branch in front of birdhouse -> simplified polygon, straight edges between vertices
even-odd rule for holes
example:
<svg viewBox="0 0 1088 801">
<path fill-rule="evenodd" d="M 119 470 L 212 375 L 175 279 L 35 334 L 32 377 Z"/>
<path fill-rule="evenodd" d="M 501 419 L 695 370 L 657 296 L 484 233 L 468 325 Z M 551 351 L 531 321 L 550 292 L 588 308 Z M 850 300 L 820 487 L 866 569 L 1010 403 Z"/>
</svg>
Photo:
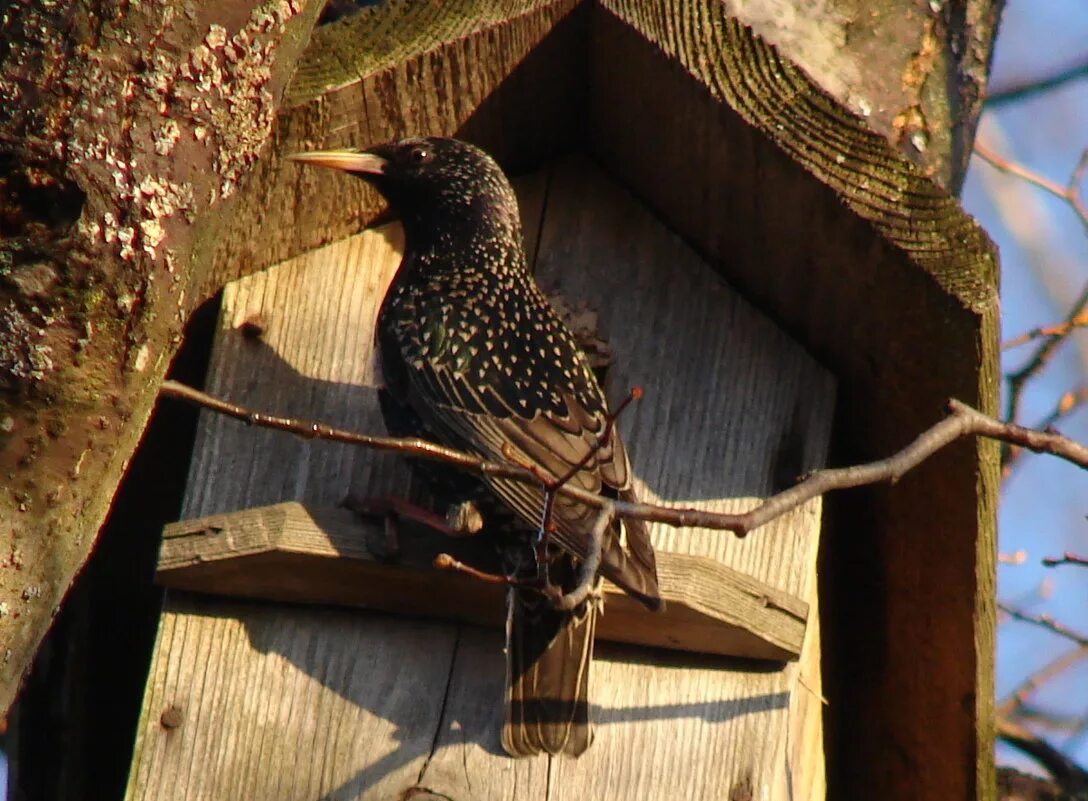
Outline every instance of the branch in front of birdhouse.
<svg viewBox="0 0 1088 801">
<path fill-rule="evenodd" d="M 572 610 L 585 601 L 592 593 L 601 559 L 605 532 L 615 517 L 615 506 L 610 502 L 602 505 L 590 534 L 590 539 L 586 557 L 581 560 L 574 586 L 565 592 L 551 582 L 548 569 L 548 548 L 554 528 L 554 504 L 558 493 L 595 458 L 606 443 L 610 442 L 616 421 L 631 402 L 642 397 L 642 389 L 635 386 L 613 412 L 606 416 L 605 425 L 584 457 L 557 478 L 549 476 L 532 463 L 522 461 L 509 443 L 503 444 L 502 455 L 506 460 L 531 474 L 541 485 L 544 499 L 539 530 L 534 543 L 534 555 L 537 572 L 535 579 L 525 580 L 516 577 L 487 573 L 467 565 L 444 553 L 434 559 L 435 568 L 458 571 L 487 582 L 532 587 L 550 599 L 554 607 L 561 610 Z"/>
<path fill-rule="evenodd" d="M 1082 767 L 1024 726 L 1001 715 L 997 720 L 996 728 L 998 737 L 1005 742 L 1031 757 L 1050 773 L 1054 780 L 1070 798 L 1083 798 L 1088 791 L 1088 773 Z"/>
<path fill-rule="evenodd" d="M 1088 470 L 1088 447 L 1056 432 L 1038 431 L 999 421 L 953 399 L 948 403 L 948 415 L 896 454 L 885 459 L 856 466 L 815 471 L 793 487 L 772 496 L 745 514 L 727 514 L 692 508 L 676 508 L 650 504 L 611 500 L 568 483 L 555 491 L 599 510 L 611 502 L 617 517 L 638 519 L 680 527 L 696 527 L 730 531 L 741 537 L 772 520 L 829 491 L 885 482 L 893 483 L 937 451 L 964 436 L 979 436 L 1015 444 L 1038 453 L 1049 453 Z M 422 440 L 372 436 L 338 429 L 328 425 L 265 414 L 214 397 L 174 381 L 163 381 L 161 394 L 182 399 L 257 426 L 268 427 L 309 438 L 319 438 L 443 462 L 482 476 L 504 478 L 535 484 L 540 483 L 540 477 L 524 467 L 511 463 L 491 462 L 472 455 Z"/>
<path fill-rule="evenodd" d="M 590 539 L 586 556 L 581 562 L 575 577 L 575 584 L 567 593 L 551 583 L 546 568 L 546 552 L 536 553 L 537 576 L 529 579 L 486 572 L 466 564 L 446 553 L 437 554 L 432 565 L 437 569 L 455 571 L 488 583 L 522 587 L 538 591 L 548 597 L 555 609 L 571 611 L 585 601 L 593 592 L 603 550 L 604 535 L 615 516 L 614 503 L 608 502 L 600 509 L 590 534 Z"/>
<path fill-rule="evenodd" d="M 1046 557 L 1041 560 L 1042 564 L 1047 567 L 1055 567 L 1063 565 L 1072 565 L 1088 567 L 1088 557 L 1077 555 L 1070 552 L 1066 552 L 1060 557 Z"/>
<path fill-rule="evenodd" d="M 433 566 L 439 570 L 448 570 L 464 574 L 470 577 L 487 583 L 507 585 L 513 585 L 518 582 L 510 577 L 495 573 L 490 573 L 473 567 L 458 560 L 448 553 L 440 553 L 433 559 Z"/>
<path fill-rule="evenodd" d="M 544 503 L 536 556 L 538 565 L 546 565 L 545 552 L 550 536 L 554 529 L 554 504 L 558 492 L 564 487 L 593 460 L 604 445 L 611 440 L 616 421 L 632 401 L 641 399 L 643 390 L 639 387 L 633 387 L 612 414 L 607 415 L 605 425 L 592 446 L 580 460 L 569 468 L 567 472 L 555 480 L 542 473 L 530 464 L 520 465 L 535 475 L 542 484 L 544 493 Z M 504 456 L 511 461 L 518 462 L 508 454 L 504 451 Z M 603 514 L 606 507 L 602 507 Z"/>
<path fill-rule="evenodd" d="M 573 610 L 585 601 L 591 594 L 596 583 L 597 573 L 601 560 L 605 533 L 615 516 L 615 509 L 612 503 L 608 503 L 600 509 L 591 532 L 586 558 L 582 560 L 577 573 L 574 587 L 565 593 L 549 585 L 553 591 L 548 592 L 548 598 L 556 609 L 567 611 Z"/>
</svg>

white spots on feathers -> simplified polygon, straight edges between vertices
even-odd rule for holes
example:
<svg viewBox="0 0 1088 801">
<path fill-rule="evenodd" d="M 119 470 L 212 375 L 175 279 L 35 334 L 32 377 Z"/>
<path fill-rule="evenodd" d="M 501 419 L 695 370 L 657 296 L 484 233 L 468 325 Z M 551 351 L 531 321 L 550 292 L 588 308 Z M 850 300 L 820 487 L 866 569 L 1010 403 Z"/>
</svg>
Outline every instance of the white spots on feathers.
<svg viewBox="0 0 1088 801">
<path fill-rule="evenodd" d="M 379 322 L 399 346 L 402 359 L 414 369 L 420 361 L 424 366 L 418 385 L 424 395 L 443 405 L 486 408 L 494 415 L 568 414 L 567 397 L 576 401 L 591 417 L 604 409 L 603 395 L 575 339 L 540 291 L 527 269 L 515 195 L 496 164 L 479 150 L 463 151 L 447 162 L 437 144 L 434 172 L 425 175 L 411 189 L 419 208 L 404 208 L 409 248 Z"/>
</svg>

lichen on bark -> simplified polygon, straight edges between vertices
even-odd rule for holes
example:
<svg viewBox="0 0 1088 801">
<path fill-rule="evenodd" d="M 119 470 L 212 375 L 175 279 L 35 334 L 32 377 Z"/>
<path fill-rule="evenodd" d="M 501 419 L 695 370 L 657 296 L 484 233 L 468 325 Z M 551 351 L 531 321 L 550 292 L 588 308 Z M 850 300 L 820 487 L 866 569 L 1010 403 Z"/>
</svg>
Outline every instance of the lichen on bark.
<svg viewBox="0 0 1088 801">
<path fill-rule="evenodd" d="M 50 4 L 13 4 L 0 17 L 0 31 L 7 46 L 0 54 L 0 473 L 0 525 L 9 545 L 0 551 L 0 664 L 0 707 L 7 707 L 61 597 L 85 558 L 154 402 L 155 391 L 179 341 L 181 327 L 198 298 L 207 261 L 194 254 L 193 242 L 212 233 L 231 209 L 223 200 L 234 192 L 268 141 L 279 96 L 321 4 L 302 0 L 270 0 L 223 4 L 207 1 L 179 4 L 157 0 L 135 4 L 63 0 Z"/>
</svg>

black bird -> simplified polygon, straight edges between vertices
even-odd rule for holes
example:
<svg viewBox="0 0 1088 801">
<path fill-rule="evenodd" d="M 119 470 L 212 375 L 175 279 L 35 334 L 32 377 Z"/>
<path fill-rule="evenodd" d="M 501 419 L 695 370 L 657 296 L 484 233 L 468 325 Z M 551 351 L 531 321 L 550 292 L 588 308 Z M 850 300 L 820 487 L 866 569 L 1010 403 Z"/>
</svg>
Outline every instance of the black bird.
<svg viewBox="0 0 1088 801">
<path fill-rule="evenodd" d="M 359 150 L 322 151 L 292 155 L 295 161 L 347 171 L 373 184 L 402 220 L 406 242 L 404 257 L 381 306 L 376 335 L 387 390 L 382 413 L 391 434 L 420 436 L 494 460 L 504 460 L 504 447 L 550 476 L 560 477 L 590 454 L 607 426 L 606 399 L 574 337 L 543 296 L 527 267 L 516 197 L 500 167 L 481 149 L 453 138 L 413 138 Z M 582 753 L 590 744 L 587 691 L 597 608 L 592 600 L 571 612 L 558 610 L 538 592 L 516 587 L 508 593 L 507 652 L 507 709 L 501 742 L 509 754 Z M 653 610 L 660 607 L 654 554 L 645 525 L 636 520 L 614 523 L 605 540 L 599 572 Z M 541 521 L 543 495 L 541 488 L 505 479 L 487 479 L 487 493 L 515 516 L 518 531 L 499 534 L 508 569 L 535 573 L 531 538 Z M 596 511 L 562 496 L 556 500 L 549 569 L 553 582 L 569 590 L 579 561 L 586 556 Z M 615 427 L 609 439 L 571 480 L 576 487 L 632 500 L 630 462 Z"/>
</svg>

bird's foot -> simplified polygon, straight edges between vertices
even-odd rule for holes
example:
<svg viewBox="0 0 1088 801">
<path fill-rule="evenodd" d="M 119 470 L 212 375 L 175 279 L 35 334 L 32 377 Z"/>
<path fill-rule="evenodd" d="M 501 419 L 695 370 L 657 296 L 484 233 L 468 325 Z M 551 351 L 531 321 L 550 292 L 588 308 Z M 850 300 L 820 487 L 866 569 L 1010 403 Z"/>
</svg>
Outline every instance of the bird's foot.
<svg viewBox="0 0 1088 801">
<path fill-rule="evenodd" d="M 400 497 L 392 496 L 383 496 L 364 498 L 349 496 L 341 504 L 361 516 L 382 518 L 384 525 L 384 541 L 368 542 L 371 551 L 380 558 L 387 561 L 395 560 L 401 552 L 398 525 L 398 521 L 402 519 L 412 521 L 450 537 L 465 536 L 447 524 L 444 518 L 425 508 Z"/>
</svg>

